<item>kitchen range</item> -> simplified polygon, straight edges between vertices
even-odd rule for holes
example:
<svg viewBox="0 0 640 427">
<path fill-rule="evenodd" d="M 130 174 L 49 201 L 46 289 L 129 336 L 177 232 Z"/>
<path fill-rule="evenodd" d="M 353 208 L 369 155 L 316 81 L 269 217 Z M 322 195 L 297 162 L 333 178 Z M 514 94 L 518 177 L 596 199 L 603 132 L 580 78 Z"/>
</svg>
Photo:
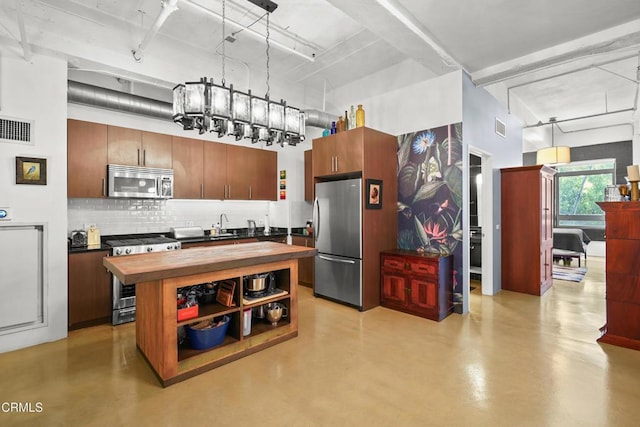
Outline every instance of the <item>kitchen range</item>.
<svg viewBox="0 0 640 427">
<path fill-rule="evenodd" d="M 133 238 L 125 236 L 121 238 L 114 236 L 103 243 L 111 248 L 111 256 L 118 257 L 138 254 L 168 251 L 172 251 L 181 249 L 181 242 L 175 239 L 162 236 L 150 235 L 145 236 L 144 235 Z M 124 285 L 115 275 L 112 275 L 112 326 L 135 321 L 136 315 L 136 307 L 135 284 Z"/>
</svg>

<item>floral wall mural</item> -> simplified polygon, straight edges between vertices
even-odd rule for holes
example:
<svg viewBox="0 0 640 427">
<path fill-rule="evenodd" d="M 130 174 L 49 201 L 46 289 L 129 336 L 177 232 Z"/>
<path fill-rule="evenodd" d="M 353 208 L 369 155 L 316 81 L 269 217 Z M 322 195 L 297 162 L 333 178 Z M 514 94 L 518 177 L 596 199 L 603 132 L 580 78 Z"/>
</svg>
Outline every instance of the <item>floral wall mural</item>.
<svg viewBox="0 0 640 427">
<path fill-rule="evenodd" d="M 441 127 L 402 135 L 398 137 L 398 248 L 405 249 L 454 255 L 453 265 L 454 303 L 460 303 L 462 299 L 462 122 Z"/>
</svg>

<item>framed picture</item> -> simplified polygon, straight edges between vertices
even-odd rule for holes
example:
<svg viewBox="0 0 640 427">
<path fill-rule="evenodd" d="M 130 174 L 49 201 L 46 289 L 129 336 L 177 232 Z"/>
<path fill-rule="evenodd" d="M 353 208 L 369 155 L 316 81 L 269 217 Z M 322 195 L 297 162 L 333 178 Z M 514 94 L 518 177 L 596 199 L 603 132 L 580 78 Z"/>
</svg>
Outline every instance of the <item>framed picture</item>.
<svg viewBox="0 0 640 427">
<path fill-rule="evenodd" d="M 368 209 L 382 209 L 382 198 L 383 182 L 380 180 L 370 179 L 366 179 L 366 202 L 365 207 Z"/>
<path fill-rule="evenodd" d="M 47 185 L 47 168 L 46 159 L 22 157 L 16 157 L 16 184 Z"/>
</svg>

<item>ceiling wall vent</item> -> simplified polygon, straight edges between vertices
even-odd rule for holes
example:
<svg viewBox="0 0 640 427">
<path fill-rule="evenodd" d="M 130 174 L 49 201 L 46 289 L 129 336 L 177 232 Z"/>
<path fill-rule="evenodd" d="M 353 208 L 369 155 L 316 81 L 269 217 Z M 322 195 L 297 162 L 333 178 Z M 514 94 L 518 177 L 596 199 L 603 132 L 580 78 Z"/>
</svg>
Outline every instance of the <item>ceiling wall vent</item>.
<svg viewBox="0 0 640 427">
<path fill-rule="evenodd" d="M 495 133 L 504 138 L 506 137 L 506 124 L 497 118 L 495 120 Z"/>
<path fill-rule="evenodd" d="M 31 120 L 18 119 L 5 117 L 0 117 L 0 142 L 20 144 L 23 145 L 35 145 L 32 137 L 33 131 L 33 125 L 35 123 Z"/>
</svg>

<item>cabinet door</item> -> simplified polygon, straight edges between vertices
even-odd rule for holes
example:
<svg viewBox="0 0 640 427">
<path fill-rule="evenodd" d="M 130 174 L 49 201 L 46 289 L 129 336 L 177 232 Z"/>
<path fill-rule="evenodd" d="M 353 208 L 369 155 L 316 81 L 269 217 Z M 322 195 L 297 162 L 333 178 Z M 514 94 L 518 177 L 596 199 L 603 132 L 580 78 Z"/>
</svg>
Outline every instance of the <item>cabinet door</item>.
<svg viewBox="0 0 640 427">
<path fill-rule="evenodd" d="M 252 149 L 235 145 L 227 145 L 227 194 L 225 198 L 235 200 L 250 200 L 249 187 L 251 184 L 251 171 L 255 169 L 256 165 L 256 158 Z"/>
<path fill-rule="evenodd" d="M 438 283 L 421 277 L 409 277 L 410 290 L 409 301 L 409 305 L 420 309 L 432 311 L 437 311 Z"/>
<path fill-rule="evenodd" d="M 250 200 L 269 200 L 276 201 L 278 193 L 278 179 L 277 152 L 268 150 L 262 150 L 252 149 L 255 161 L 255 166 L 252 171 L 250 186 Z"/>
<path fill-rule="evenodd" d="M 142 164 L 142 131 L 138 130 L 113 126 L 108 126 L 108 163 L 122 165 L 138 166 Z"/>
<path fill-rule="evenodd" d="M 298 258 L 298 280 L 301 284 L 313 287 L 314 275 L 314 257 L 307 257 L 305 258 Z M 312 238 L 297 236 L 292 236 L 292 244 L 294 245 L 308 247 L 314 247 L 313 240 Z"/>
<path fill-rule="evenodd" d="M 407 302 L 407 297 L 408 289 L 406 286 L 406 281 L 404 276 L 388 271 L 382 271 L 382 298 L 384 302 L 398 303 L 404 306 Z"/>
<path fill-rule="evenodd" d="M 203 198 L 203 141 L 199 140 L 179 137 L 174 136 L 172 142 L 173 163 L 174 175 L 174 197 L 178 199 L 199 199 Z"/>
<path fill-rule="evenodd" d="M 334 174 L 335 150 L 335 145 L 336 135 L 329 136 L 313 140 L 313 149 L 312 168 L 314 177 L 326 176 Z"/>
<path fill-rule="evenodd" d="M 106 196 L 107 136 L 107 126 L 103 124 L 93 123 L 69 119 L 67 132 L 68 144 L 67 157 L 68 155 L 67 192 L 67 198 L 98 198 Z"/>
<path fill-rule="evenodd" d="M 335 164 L 334 168 L 335 172 L 339 174 L 362 171 L 363 169 L 363 145 L 362 133 L 364 129 L 360 130 L 358 129 L 350 131 L 336 134 L 335 151 Z"/>
<path fill-rule="evenodd" d="M 305 186 L 304 197 L 306 201 L 314 201 L 314 184 L 312 164 L 312 150 L 306 150 L 304 153 L 304 168 Z"/>
<path fill-rule="evenodd" d="M 171 135 L 142 131 L 142 152 L 140 165 L 146 167 L 172 169 L 172 139 Z"/>
<path fill-rule="evenodd" d="M 224 200 L 226 195 L 227 176 L 228 172 L 227 167 L 227 145 L 213 142 L 204 142 L 204 169 L 203 173 L 204 179 L 204 199 L 211 199 Z"/>
<path fill-rule="evenodd" d="M 103 265 L 102 260 L 108 253 L 104 251 L 91 251 L 68 255 L 68 323 L 69 329 L 101 323 L 109 323 L 112 311 L 111 298 L 111 276 Z"/>
</svg>

